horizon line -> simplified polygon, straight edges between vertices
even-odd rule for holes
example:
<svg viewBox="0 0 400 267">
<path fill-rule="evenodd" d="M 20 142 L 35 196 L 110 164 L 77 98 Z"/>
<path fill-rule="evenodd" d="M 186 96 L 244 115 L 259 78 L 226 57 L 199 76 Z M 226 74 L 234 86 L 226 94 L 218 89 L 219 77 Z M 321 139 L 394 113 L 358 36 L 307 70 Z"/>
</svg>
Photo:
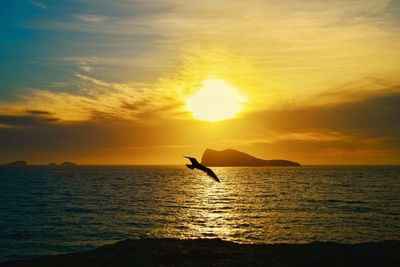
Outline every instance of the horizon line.
<svg viewBox="0 0 400 267">
<path fill-rule="evenodd" d="M 3 164 L 0 164 L 0 167 L 23 167 L 38 166 L 61 167 L 69 167 L 92 166 L 127 166 L 138 167 L 165 166 L 180 166 L 185 167 L 185 164 L 84 164 L 74 163 L 77 165 L 63 165 L 59 164 L 52 166 L 49 164 L 30 164 L 19 166 L 8 166 L 6 165 L 7 163 Z M 400 168 L 400 163 L 396 164 L 303 164 L 299 166 L 211 166 L 214 167 L 269 167 L 311 167 L 315 166 L 322 167 L 326 166 L 327 167 L 333 167 L 338 166 L 338 167 L 342 166 L 346 167 L 359 166 L 399 166 Z"/>
</svg>

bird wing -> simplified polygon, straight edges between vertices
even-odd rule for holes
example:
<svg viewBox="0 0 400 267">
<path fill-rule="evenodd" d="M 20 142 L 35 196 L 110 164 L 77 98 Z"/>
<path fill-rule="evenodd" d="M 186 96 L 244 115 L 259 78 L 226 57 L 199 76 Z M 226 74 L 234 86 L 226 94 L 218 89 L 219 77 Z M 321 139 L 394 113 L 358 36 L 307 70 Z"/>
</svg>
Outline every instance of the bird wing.
<svg viewBox="0 0 400 267">
<path fill-rule="evenodd" d="M 198 165 L 199 163 L 196 158 L 190 157 L 185 156 L 185 158 L 189 159 L 193 165 Z"/>
<path fill-rule="evenodd" d="M 214 179 L 215 181 L 220 182 L 220 181 L 216 174 L 209 168 L 199 163 L 196 158 L 190 157 L 185 156 L 185 158 L 189 159 L 191 161 L 192 165 L 190 165 L 186 164 L 186 166 L 192 169 L 196 168 L 207 173 L 207 175 Z"/>
<path fill-rule="evenodd" d="M 209 176 L 215 180 L 215 181 L 220 182 L 220 181 L 216 174 L 209 168 L 207 168 L 206 172 L 208 176 Z"/>
</svg>

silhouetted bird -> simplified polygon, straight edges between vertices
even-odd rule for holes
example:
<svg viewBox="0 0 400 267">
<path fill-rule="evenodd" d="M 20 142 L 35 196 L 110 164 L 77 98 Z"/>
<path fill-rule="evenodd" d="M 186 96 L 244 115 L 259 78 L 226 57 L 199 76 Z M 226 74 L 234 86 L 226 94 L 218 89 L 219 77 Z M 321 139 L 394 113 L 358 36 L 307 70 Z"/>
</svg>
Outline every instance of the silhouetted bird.
<svg viewBox="0 0 400 267">
<path fill-rule="evenodd" d="M 191 169 L 198 169 L 206 173 L 208 173 L 206 174 L 215 180 L 215 181 L 220 182 L 220 181 L 216 174 L 209 168 L 199 163 L 196 159 L 197 158 L 189 157 L 186 156 L 184 157 L 190 160 L 192 164 L 186 164 L 187 167 Z"/>
</svg>

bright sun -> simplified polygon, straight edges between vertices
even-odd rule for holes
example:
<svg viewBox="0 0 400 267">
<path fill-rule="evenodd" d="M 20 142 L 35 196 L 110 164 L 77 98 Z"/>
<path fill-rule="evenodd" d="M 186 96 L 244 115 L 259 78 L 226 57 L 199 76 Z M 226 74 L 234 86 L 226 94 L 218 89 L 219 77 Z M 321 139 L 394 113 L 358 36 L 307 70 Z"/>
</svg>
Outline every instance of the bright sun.
<svg viewBox="0 0 400 267">
<path fill-rule="evenodd" d="M 236 89 L 233 86 L 222 80 L 216 79 L 208 79 L 202 82 L 203 86 L 194 95 L 186 100 L 187 108 L 193 115 L 197 119 L 207 121 L 219 121 L 234 118 L 237 113 L 241 110 L 241 104 L 242 100 Z"/>
</svg>

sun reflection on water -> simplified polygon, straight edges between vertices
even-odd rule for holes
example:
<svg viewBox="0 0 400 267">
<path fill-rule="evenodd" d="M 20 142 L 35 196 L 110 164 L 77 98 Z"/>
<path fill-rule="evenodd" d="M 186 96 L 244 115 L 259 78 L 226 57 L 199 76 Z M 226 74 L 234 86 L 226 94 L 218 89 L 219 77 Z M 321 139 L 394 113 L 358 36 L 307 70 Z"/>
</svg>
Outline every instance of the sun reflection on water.
<svg viewBox="0 0 400 267">
<path fill-rule="evenodd" d="M 192 178 L 194 182 L 191 188 L 192 196 L 185 196 L 185 205 L 192 207 L 190 208 L 181 210 L 181 212 L 178 216 L 182 219 L 183 224 L 187 229 L 185 236 L 199 237 L 208 238 L 220 238 L 230 240 L 235 236 L 238 237 L 243 234 L 242 227 L 245 223 L 240 223 L 241 211 L 237 208 L 244 203 L 235 203 L 239 198 L 241 190 L 239 186 L 231 183 L 226 180 L 231 174 L 231 170 L 224 168 L 215 168 L 215 172 L 221 178 L 221 183 L 217 183 L 202 173 L 198 172 L 194 173 Z"/>
</svg>

